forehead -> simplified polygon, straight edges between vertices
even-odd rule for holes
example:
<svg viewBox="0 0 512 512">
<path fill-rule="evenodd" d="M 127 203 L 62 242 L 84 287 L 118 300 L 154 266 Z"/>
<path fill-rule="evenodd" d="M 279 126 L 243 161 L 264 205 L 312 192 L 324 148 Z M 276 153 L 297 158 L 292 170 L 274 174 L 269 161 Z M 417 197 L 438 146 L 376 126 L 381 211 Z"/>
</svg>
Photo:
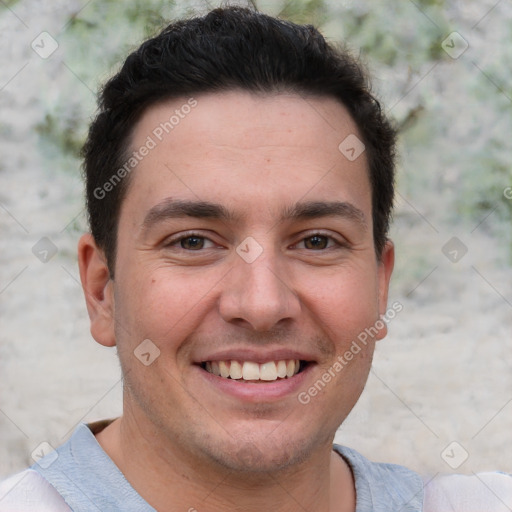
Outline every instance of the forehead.
<svg viewBox="0 0 512 512">
<path fill-rule="evenodd" d="M 355 159 L 347 158 L 343 141 L 359 141 L 357 128 L 346 108 L 333 98 L 309 97 L 292 94 L 259 95 L 237 91 L 222 93 L 208 94 L 162 102 L 149 108 L 136 125 L 132 139 L 131 150 L 145 153 L 132 173 L 125 202 L 132 215 L 142 214 L 155 204 L 170 197 L 179 199 L 210 200 L 225 204 L 245 217 L 251 214 L 251 208 L 260 210 L 252 214 L 276 213 L 302 198 L 314 201 L 323 200 L 350 200 L 358 203 L 360 209 L 371 210 L 370 191 L 365 152 Z M 141 151 L 145 146 L 151 149 Z"/>
</svg>

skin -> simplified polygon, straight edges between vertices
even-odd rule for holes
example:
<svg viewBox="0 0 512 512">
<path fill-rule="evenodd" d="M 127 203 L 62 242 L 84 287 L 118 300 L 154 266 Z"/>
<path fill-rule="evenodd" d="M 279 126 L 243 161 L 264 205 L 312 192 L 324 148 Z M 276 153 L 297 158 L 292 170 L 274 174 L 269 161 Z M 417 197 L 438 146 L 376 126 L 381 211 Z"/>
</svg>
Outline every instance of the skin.
<svg viewBox="0 0 512 512">
<path fill-rule="evenodd" d="M 297 401 L 298 392 L 307 391 L 366 328 L 372 326 L 386 310 L 389 281 L 393 266 L 393 247 L 390 241 L 377 259 L 372 234 L 371 193 L 365 154 L 351 162 L 337 149 L 341 141 L 358 130 L 345 108 L 334 99 L 283 94 L 259 95 L 235 91 L 197 96 L 197 106 L 134 169 L 120 213 L 114 281 L 110 279 L 104 256 L 88 233 L 79 243 L 79 263 L 94 339 L 105 346 L 117 346 L 124 377 L 124 415 L 96 436 L 99 442 L 140 495 L 157 510 L 260 511 L 355 511 L 354 481 L 347 463 L 332 451 L 333 436 L 360 396 L 369 373 L 375 342 L 386 335 L 385 326 L 306 406 Z M 294 390 L 274 397 L 263 392 L 245 397 L 233 396 L 217 385 L 219 378 L 207 373 L 196 364 L 226 350 L 242 350 L 263 355 L 275 350 L 298 350 L 310 363 Z M 233 212 L 238 219 L 154 216 L 154 212 L 174 200 L 216 202 Z M 148 109 L 135 127 L 132 148 L 139 148 L 156 127 L 185 103 L 186 99 L 163 102 Z M 281 219 L 283 208 L 306 202 L 344 202 L 362 215 L 334 215 Z M 133 352 L 147 338 L 160 350 L 160 355 L 146 367 Z M 263 252 L 249 264 L 235 250 L 248 237 L 255 239 Z M 267 383 L 229 383 L 240 386 L 265 387 Z M 198 238 L 175 241 L 191 232 Z"/>
</svg>

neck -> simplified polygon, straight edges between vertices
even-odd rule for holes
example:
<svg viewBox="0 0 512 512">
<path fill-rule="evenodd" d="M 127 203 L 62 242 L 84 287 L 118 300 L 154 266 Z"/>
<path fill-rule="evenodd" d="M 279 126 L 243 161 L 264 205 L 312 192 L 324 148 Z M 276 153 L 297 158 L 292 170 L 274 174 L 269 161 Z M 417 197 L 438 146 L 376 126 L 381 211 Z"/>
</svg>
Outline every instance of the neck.
<svg viewBox="0 0 512 512">
<path fill-rule="evenodd" d="M 171 443 L 151 425 L 133 419 L 126 415 L 112 423 L 96 436 L 99 443 L 125 476 L 135 490 L 154 508 L 159 511 L 224 512 L 235 509 L 246 512 L 258 512 L 262 510 L 272 510 L 276 512 L 290 512 L 299 509 L 321 512 L 355 512 L 355 490 L 351 470 L 343 459 L 332 451 L 332 444 L 321 447 L 307 460 L 296 466 L 272 472 L 236 472 L 221 466 L 205 456 L 192 454 L 181 447 L 179 442 Z"/>
</svg>

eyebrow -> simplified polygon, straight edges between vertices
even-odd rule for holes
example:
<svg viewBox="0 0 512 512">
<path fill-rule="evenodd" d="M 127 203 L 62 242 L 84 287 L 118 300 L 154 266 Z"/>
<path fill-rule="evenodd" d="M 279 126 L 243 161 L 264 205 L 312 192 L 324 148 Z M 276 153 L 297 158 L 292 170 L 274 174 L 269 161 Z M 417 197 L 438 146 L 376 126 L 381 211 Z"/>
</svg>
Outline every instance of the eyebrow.
<svg viewBox="0 0 512 512">
<path fill-rule="evenodd" d="M 155 224 L 169 219 L 178 218 L 191 217 L 203 219 L 211 219 L 234 222 L 241 219 L 222 205 L 215 203 L 204 201 L 176 200 L 178 199 L 167 198 L 150 209 L 146 215 L 142 225 L 143 229 L 149 229 Z"/>
<path fill-rule="evenodd" d="M 331 216 L 343 218 L 356 222 L 366 229 L 367 225 L 365 213 L 351 203 L 339 201 L 324 202 L 318 201 L 300 202 L 290 207 L 284 209 L 281 215 L 280 221 L 293 220 L 305 220 Z"/>
<path fill-rule="evenodd" d="M 143 230 L 148 230 L 155 224 L 169 219 L 191 217 L 201 219 L 210 219 L 233 223 L 240 222 L 244 216 L 231 211 L 221 204 L 205 201 L 195 201 L 167 198 L 150 209 L 145 217 L 142 226 Z M 359 224 L 366 229 L 367 225 L 366 217 L 362 210 L 350 203 L 339 201 L 312 201 L 308 202 L 299 202 L 291 206 L 282 209 L 278 222 L 306 220 L 324 217 L 336 217 L 348 219 Z"/>
</svg>

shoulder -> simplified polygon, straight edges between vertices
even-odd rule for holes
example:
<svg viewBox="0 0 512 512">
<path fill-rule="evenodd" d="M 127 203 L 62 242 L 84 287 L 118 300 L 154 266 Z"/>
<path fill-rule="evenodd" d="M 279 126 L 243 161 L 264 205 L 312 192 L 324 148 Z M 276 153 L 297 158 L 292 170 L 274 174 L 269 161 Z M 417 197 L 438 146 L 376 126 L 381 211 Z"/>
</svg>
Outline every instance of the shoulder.
<svg viewBox="0 0 512 512">
<path fill-rule="evenodd" d="M 507 474 L 495 472 L 487 472 L 470 475 L 455 475 L 437 476 L 425 482 L 424 512 L 441 512 L 445 510 L 459 512 L 510 512 L 512 508 L 512 476 Z"/>
<path fill-rule="evenodd" d="M 0 483 L 0 512 L 71 512 L 71 510 L 57 491 L 37 472 L 31 469 L 27 469 L 8 478 Z"/>
<path fill-rule="evenodd" d="M 355 450 L 334 443 L 334 450 L 342 456 L 351 468 L 354 478 L 359 511 L 385 512 L 399 510 L 403 512 L 416 512 L 421 509 L 423 496 L 423 480 L 419 474 L 403 466 L 392 464 L 375 462 L 371 461 Z"/>
<path fill-rule="evenodd" d="M 487 472 L 469 475 L 437 475 L 433 478 L 423 477 L 416 473 L 400 465 L 372 462 L 354 450 L 334 444 L 334 448 L 349 464 L 354 474 L 357 496 L 363 510 L 382 511 L 391 510 L 433 512 L 512 512 L 512 475 L 498 472 Z"/>
</svg>

